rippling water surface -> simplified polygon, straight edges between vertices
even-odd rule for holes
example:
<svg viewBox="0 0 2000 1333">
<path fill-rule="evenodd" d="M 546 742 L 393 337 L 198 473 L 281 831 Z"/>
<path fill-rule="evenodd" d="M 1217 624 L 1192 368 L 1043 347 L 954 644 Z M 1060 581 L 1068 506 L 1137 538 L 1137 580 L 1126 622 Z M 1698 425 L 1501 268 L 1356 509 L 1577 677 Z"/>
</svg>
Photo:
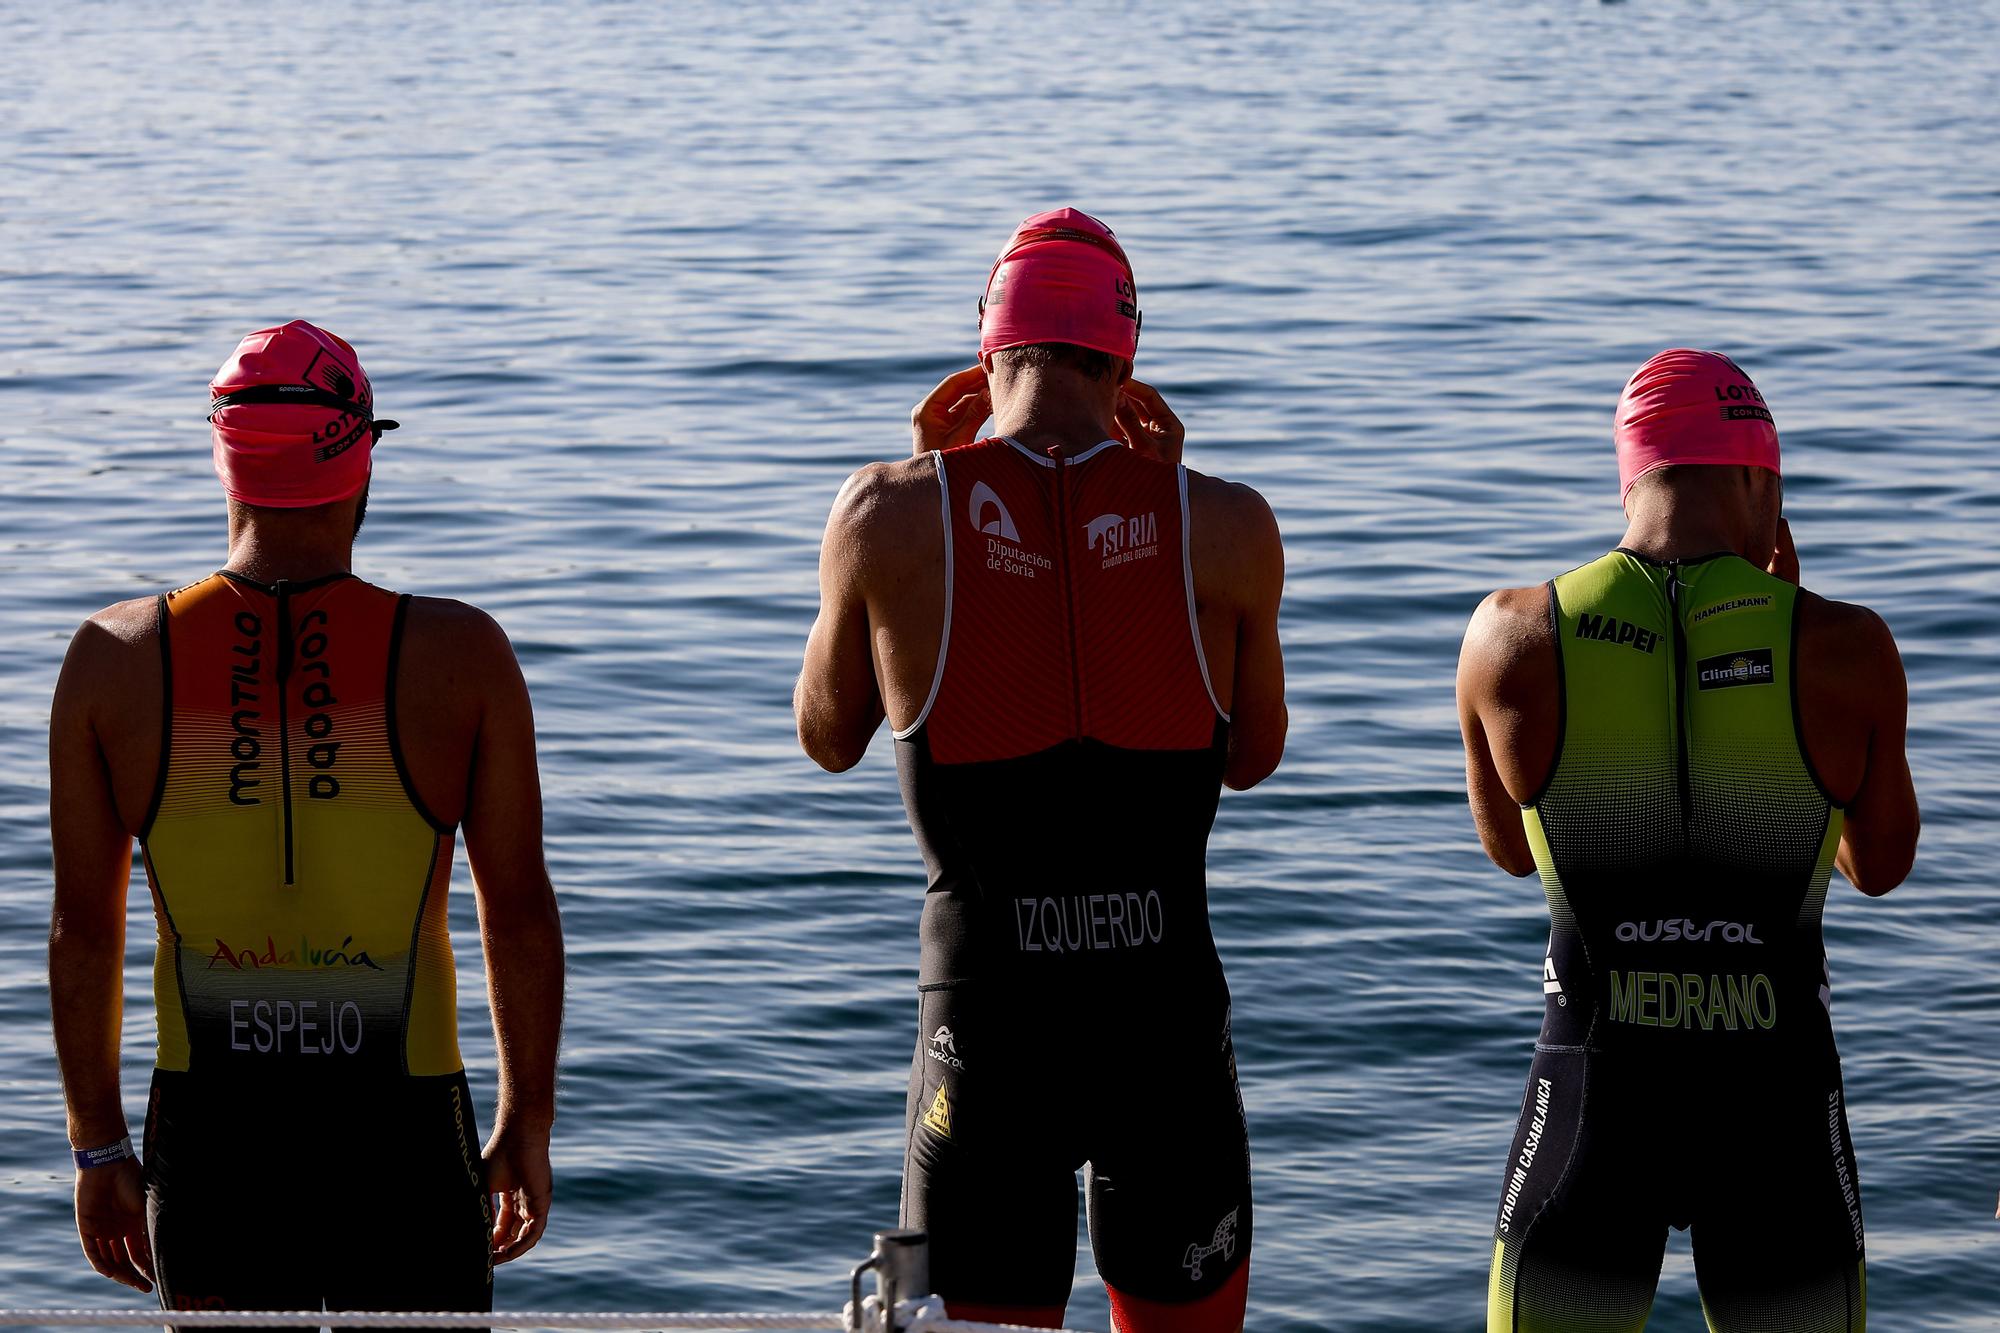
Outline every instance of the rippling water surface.
<svg viewBox="0 0 2000 1333">
<path fill-rule="evenodd" d="M 1869 1227 L 1871 1303 L 1884 1330 L 1993 1328 L 1996 1059 L 1992 891 L 2000 550 L 1995 266 L 2000 260 L 2000 10 L 1988 4 L 1544 3 L 1511 5 L 806 7 L 718 5 L 6 6 L 0 18 L 0 976 L 0 1304 L 137 1303 L 89 1273 L 75 1247 L 43 976 L 48 880 L 42 728 L 67 633 L 100 604 L 184 583 L 220 562 L 224 534 L 202 418 L 207 377 L 243 331 L 304 315 L 354 339 L 392 416 L 357 571 L 385 584 L 476 600 L 512 631 L 535 694 L 571 969 L 554 1229 L 533 1257 L 500 1272 L 506 1308 L 830 1308 L 871 1227 L 894 1221 L 922 880 L 882 739 L 860 769 L 827 777 L 796 750 L 787 696 L 815 599 L 816 537 L 846 472 L 903 450 L 909 404 L 972 353 L 974 301 L 994 250 L 1020 215 L 1069 201 L 1109 218 L 1135 256 L 1147 314 L 1142 366 L 1189 422 L 1189 463 L 1260 487 L 1285 527 L 1292 747 L 1276 777 L 1223 803 L 1210 867 L 1259 1175 L 1252 1330 L 1482 1328 L 1488 1233 L 1540 1006 L 1541 894 L 1486 864 L 1465 816 L 1451 695 L 1457 637 L 1481 593 L 1582 563 L 1619 535 L 1610 409 L 1630 367 L 1670 343 L 1732 349 L 1771 398 L 1788 448 L 1788 498 L 1810 586 L 1883 609 L 1905 648 L 1926 829 L 1916 874 L 1886 901 L 1837 892 L 1826 923 Z M 144 891 L 133 895 L 125 1095 L 136 1121 L 151 1038 Z M 467 894 L 456 913 L 474 1086 L 492 1087 Z M 1701 1327 L 1683 1236 L 1674 1238 L 1654 1327 Z M 387 1188 L 327 1180 L 306 1145 L 238 1187 Z M 1112 1063 L 1068 1071 L 1082 1113 L 1124 1117 Z M 1084 1253 L 1072 1323 L 1109 1326 Z"/>
</svg>

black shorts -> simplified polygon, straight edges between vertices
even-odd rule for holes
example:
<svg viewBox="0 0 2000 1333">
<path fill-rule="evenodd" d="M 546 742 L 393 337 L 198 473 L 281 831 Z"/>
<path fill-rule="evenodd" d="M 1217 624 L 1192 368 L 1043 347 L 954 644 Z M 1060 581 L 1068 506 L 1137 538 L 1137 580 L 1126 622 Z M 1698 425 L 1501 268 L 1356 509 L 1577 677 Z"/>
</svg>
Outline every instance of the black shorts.
<svg viewBox="0 0 2000 1333">
<path fill-rule="evenodd" d="M 143 1144 L 148 1222 L 162 1307 L 169 1310 L 220 1309 L 486 1311 L 491 1309 L 490 1214 L 469 1091 L 464 1075 L 365 1081 L 357 1087 L 203 1079 L 179 1072 L 155 1071 Z"/>
<path fill-rule="evenodd" d="M 902 1223 L 929 1232 L 932 1285 L 947 1301 L 987 1307 L 1062 1308 L 1074 1282 L 1078 1169 L 1085 1170 L 1090 1234 L 1098 1270 L 1114 1293 L 1172 1305 L 1201 1300 L 1231 1284 L 1247 1261 L 1253 1235 L 1248 1143 L 1225 1004 L 1205 1006 L 1199 1017 L 1173 1017 L 1172 1005 L 1077 1008 L 1024 1001 L 1018 990 L 960 982 L 920 990 L 918 1046 L 911 1075 Z"/>
<path fill-rule="evenodd" d="M 1732 1067 L 1689 1065 L 1571 1048 L 1538 1047 L 1502 1191 L 1489 1293 L 1489 1329 L 1525 1333 L 1609 1333 L 1643 1329 L 1652 1304 L 1669 1226 L 1690 1230 L 1702 1305 L 1713 1333 L 1861 1333 L 1866 1324 L 1861 1204 L 1837 1061 L 1831 1053 L 1776 1057 Z"/>
</svg>

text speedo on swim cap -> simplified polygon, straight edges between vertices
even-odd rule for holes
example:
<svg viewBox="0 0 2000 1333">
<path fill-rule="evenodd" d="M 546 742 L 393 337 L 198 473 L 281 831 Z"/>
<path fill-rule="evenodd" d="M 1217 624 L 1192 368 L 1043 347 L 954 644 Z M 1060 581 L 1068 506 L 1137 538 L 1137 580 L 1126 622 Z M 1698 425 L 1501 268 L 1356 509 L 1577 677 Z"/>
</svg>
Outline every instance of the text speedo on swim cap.
<svg viewBox="0 0 2000 1333">
<path fill-rule="evenodd" d="M 300 508 L 330 503 L 354 496 L 367 482 L 373 443 L 399 423 L 373 418 L 371 385 L 350 343 L 301 319 L 246 335 L 210 384 L 214 465 L 228 498 L 261 507 Z"/>
<path fill-rule="evenodd" d="M 1661 467 L 1682 464 L 1744 465 L 1780 473 L 1779 441 L 1771 413 L 1753 382 L 1728 356 L 1711 351 L 1676 348 L 1663 351 L 1646 361 L 1633 375 L 1621 395 L 1615 416 L 1614 437 L 1620 470 L 1621 502 L 1638 478 Z"/>
<path fill-rule="evenodd" d="M 1051 341 L 1095 349 L 1129 361 L 1134 359 L 1141 321 L 1131 264 L 1109 228 L 1095 218 L 1069 207 L 1034 215 L 1020 224 L 994 264 L 980 306 L 980 356 L 1010 347 Z"/>
</svg>

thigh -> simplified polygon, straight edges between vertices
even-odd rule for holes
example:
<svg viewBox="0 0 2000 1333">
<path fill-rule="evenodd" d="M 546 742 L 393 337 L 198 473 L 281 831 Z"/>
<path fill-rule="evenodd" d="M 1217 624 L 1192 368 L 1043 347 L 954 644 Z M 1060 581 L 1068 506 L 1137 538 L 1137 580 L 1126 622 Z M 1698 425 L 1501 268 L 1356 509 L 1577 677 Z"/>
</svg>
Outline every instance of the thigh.
<svg viewBox="0 0 2000 1333">
<path fill-rule="evenodd" d="M 1187 1031 L 1173 1056 L 1139 1072 L 1097 1081 L 1102 1092 L 1096 1105 L 1083 1109 L 1093 1127 L 1087 1181 L 1091 1238 L 1098 1268 L 1109 1290 L 1119 1333 L 1233 1333 L 1243 1322 L 1254 1220 L 1248 1141 L 1226 1015 Z"/>
<path fill-rule="evenodd" d="M 1862 1333 L 1866 1323 L 1864 1249 L 1859 1189 L 1837 1070 L 1805 1086 L 1747 1104 L 1713 1154 L 1723 1164 L 1692 1228 L 1694 1259 L 1705 1312 L 1714 1333 Z"/>
<path fill-rule="evenodd" d="M 491 1204 L 485 1191 L 479 1139 L 469 1090 L 463 1074 L 403 1079 L 394 1089 L 345 1114 L 342 1155 L 350 1166 L 327 1184 L 341 1199 L 335 1208 L 346 1218 L 328 1280 L 327 1307 L 334 1310 L 485 1311 L 492 1309 Z"/>
<path fill-rule="evenodd" d="M 1589 1056 L 1575 1050 L 1537 1050 L 1506 1170 L 1497 1222 L 1488 1301 L 1488 1333 L 1636 1333 L 1646 1327 L 1664 1254 L 1667 1220 L 1650 1173 L 1654 1144 L 1636 1094 L 1630 1097 L 1592 1068 Z"/>
<path fill-rule="evenodd" d="M 1064 1309 L 1074 1277 L 1078 1162 L 1055 1127 L 1073 1112 L 1066 1094 L 1069 1073 L 1032 1054 L 1035 1043 L 1021 1039 L 1018 1014 L 1004 1014 L 969 982 L 920 992 L 918 1041 L 910 1084 L 902 1223 L 928 1232 L 932 1283 L 957 1318 L 1010 1314 L 1006 1322 L 1046 1322 L 1041 1316 Z"/>
<path fill-rule="evenodd" d="M 148 1228 L 161 1307 L 168 1310 L 315 1310 L 320 1308 L 319 1259 L 324 1247 L 313 1190 L 298 1188 L 297 1163 L 287 1146 L 260 1128 L 273 1122 L 267 1108 L 247 1104 L 242 1090 L 217 1089 L 195 1082 L 185 1072 L 157 1071 L 151 1088 L 143 1142 Z"/>
</svg>

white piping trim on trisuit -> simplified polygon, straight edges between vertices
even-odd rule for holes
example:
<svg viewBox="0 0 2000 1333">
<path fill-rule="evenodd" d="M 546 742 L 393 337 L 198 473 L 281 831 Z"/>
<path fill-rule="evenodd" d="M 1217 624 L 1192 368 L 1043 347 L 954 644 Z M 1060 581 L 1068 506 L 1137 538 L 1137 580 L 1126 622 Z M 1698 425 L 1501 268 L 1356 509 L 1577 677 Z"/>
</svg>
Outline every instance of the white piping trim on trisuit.
<svg viewBox="0 0 2000 1333">
<path fill-rule="evenodd" d="M 1190 544 L 1191 527 L 1187 472 L 1185 465 L 1177 465 L 1182 531 L 1182 554 L 1187 608 L 1193 647 L 1205 689 L 1218 715 L 1227 723 L 1231 715 L 1220 704 L 1215 694 L 1203 644 L 1198 617 Z"/>
<path fill-rule="evenodd" d="M 1081 464 L 1108 448 L 1122 447 L 1122 441 L 1111 439 L 1107 439 L 1080 454 L 1069 457 L 1066 461 L 1072 465 Z"/>
<path fill-rule="evenodd" d="M 1029 449 L 1011 436 L 1001 436 L 1002 440 L 1024 456 L 1045 467 L 1052 468 L 1056 465 L 1053 459 L 1045 455 Z"/>
<path fill-rule="evenodd" d="M 1055 461 L 1047 455 L 1029 449 L 1012 436 L 1000 436 L 1001 439 L 1023 455 L 1046 467 L 1055 467 Z M 1106 439 L 1080 454 L 1070 456 L 1065 459 L 1067 465 L 1076 465 L 1088 460 L 1107 448 L 1120 447 L 1123 442 L 1115 439 Z"/>
<path fill-rule="evenodd" d="M 933 455 L 941 494 L 941 510 L 944 551 L 944 579 L 945 593 L 943 622 L 933 679 L 928 695 L 918 716 L 908 727 L 891 732 L 894 740 L 905 740 L 923 726 L 938 696 L 945 673 L 953 613 L 954 545 L 951 528 L 952 510 L 943 451 L 935 451 Z"/>
</svg>

